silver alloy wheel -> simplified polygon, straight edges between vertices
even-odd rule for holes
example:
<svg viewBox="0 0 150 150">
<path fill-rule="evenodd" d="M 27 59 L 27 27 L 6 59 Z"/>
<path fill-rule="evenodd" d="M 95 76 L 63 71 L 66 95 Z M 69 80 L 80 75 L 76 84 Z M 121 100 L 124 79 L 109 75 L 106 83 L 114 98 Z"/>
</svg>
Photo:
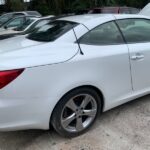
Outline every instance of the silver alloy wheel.
<svg viewBox="0 0 150 150">
<path fill-rule="evenodd" d="M 69 132 L 79 132 L 85 129 L 92 123 L 96 116 L 97 112 L 97 103 L 94 97 L 88 94 L 79 94 L 81 95 L 77 95 L 69 100 L 64 107 L 61 116 L 61 123 L 64 129 Z"/>
</svg>

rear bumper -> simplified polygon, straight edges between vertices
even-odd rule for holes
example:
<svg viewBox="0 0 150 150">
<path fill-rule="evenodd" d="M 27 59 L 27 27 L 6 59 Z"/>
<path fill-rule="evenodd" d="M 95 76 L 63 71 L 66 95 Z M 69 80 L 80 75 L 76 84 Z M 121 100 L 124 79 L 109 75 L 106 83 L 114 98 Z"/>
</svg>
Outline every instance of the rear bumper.
<svg viewBox="0 0 150 150">
<path fill-rule="evenodd" d="M 16 130 L 33 129 L 45 129 L 43 130 L 49 129 L 49 123 L 50 113 L 47 112 L 47 106 L 43 104 L 43 101 L 37 99 L 32 99 L 28 100 L 19 98 L 21 99 L 0 99 L 0 131 L 12 131 Z"/>
</svg>

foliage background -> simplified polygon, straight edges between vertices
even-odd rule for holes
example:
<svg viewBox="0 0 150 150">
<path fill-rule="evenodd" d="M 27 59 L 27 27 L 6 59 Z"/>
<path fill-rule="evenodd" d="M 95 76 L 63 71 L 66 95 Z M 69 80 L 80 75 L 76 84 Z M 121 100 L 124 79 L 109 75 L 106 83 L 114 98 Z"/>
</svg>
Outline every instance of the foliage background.
<svg viewBox="0 0 150 150">
<path fill-rule="evenodd" d="M 6 0 L 5 10 L 7 11 L 11 11 L 28 10 L 36 10 L 43 14 L 43 15 L 54 14 L 70 13 L 75 12 L 79 10 L 85 9 L 89 9 L 94 7 L 109 6 L 128 6 L 132 7 L 143 8 L 146 4 L 150 2 L 150 0 L 33 0 L 29 3 L 23 3 L 23 0 Z"/>
</svg>

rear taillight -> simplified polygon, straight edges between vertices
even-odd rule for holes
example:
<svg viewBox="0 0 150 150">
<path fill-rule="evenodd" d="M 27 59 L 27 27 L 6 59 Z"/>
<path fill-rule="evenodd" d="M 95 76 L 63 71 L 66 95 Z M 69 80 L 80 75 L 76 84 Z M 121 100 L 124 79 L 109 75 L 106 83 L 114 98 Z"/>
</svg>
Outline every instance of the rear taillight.
<svg viewBox="0 0 150 150">
<path fill-rule="evenodd" d="M 25 69 L 17 69 L 19 70 L 14 70 L 4 71 L 0 71 L 0 89 L 1 89 L 17 78 L 24 70 Z"/>
</svg>

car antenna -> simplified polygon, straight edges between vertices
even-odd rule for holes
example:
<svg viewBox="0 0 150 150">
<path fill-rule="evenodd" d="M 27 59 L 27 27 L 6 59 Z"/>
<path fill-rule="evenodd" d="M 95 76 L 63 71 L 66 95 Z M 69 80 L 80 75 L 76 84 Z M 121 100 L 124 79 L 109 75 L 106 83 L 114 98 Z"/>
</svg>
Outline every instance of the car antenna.
<svg viewBox="0 0 150 150">
<path fill-rule="evenodd" d="M 76 39 L 76 43 L 78 44 L 79 50 L 81 55 L 85 55 L 84 54 L 82 50 L 79 42 L 75 32 L 74 28 L 72 28 Z"/>
</svg>

